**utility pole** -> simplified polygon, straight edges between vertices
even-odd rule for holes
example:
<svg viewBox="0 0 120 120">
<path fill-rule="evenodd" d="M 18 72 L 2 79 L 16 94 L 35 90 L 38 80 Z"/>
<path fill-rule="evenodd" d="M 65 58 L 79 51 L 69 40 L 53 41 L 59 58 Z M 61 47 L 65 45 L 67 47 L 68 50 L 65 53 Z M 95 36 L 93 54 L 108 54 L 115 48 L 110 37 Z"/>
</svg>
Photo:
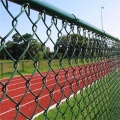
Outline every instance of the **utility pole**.
<svg viewBox="0 0 120 120">
<path fill-rule="evenodd" d="M 105 7 L 101 7 L 101 21 L 102 31 L 103 29 L 103 20 L 102 11 L 104 8 Z"/>
</svg>

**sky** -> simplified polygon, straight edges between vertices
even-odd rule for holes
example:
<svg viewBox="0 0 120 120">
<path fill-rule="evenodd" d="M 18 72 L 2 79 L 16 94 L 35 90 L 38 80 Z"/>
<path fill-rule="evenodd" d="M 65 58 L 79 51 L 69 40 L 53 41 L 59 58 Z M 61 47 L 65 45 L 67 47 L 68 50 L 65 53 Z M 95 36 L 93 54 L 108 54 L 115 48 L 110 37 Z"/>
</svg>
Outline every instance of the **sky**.
<svg viewBox="0 0 120 120">
<path fill-rule="evenodd" d="M 104 9 L 102 9 L 102 16 L 103 26 L 103 30 L 111 35 L 120 39 L 120 0 L 41 0 L 49 3 L 71 14 L 73 14 L 78 18 L 79 18 L 92 25 L 102 30 L 101 19 L 101 7 L 104 7 Z M 12 29 L 12 23 L 11 25 L 12 19 L 3 7 L 0 1 L 0 36 L 3 37 Z M 21 34 L 28 33 L 32 33 L 32 26 L 25 14 L 21 15 L 18 20 L 19 22 L 19 23 L 17 27 L 17 30 L 19 30 Z M 21 6 L 15 4 L 10 2 L 9 4 L 9 8 L 14 17 L 15 16 L 20 12 Z M 37 28 L 40 29 L 38 32 L 41 33 L 42 38 L 45 38 L 46 36 L 46 29 L 41 28 L 44 27 L 41 25 L 42 26 Z M 31 11 L 31 16 L 34 22 L 35 21 L 36 21 L 38 17 L 38 13 L 34 11 Z M 51 51 L 53 51 L 53 46 L 52 42 L 47 42 L 46 46 L 51 47 Z M 11 39 L 11 38 L 14 33 L 13 31 L 13 33 L 6 39 Z M 52 35 L 53 39 L 56 39 L 56 35 L 55 37 L 53 33 Z M 45 41 L 46 39 L 42 40 Z M 54 34 L 54 29 L 53 32 Z M 38 23 L 40 24 L 42 23 Z"/>
<path fill-rule="evenodd" d="M 53 5 L 62 9 L 65 11 L 66 11 L 71 14 L 73 14 L 79 18 L 101 29 L 102 29 L 101 20 L 101 7 L 104 7 L 104 9 L 102 9 L 103 27 L 103 29 L 108 33 L 114 36 L 119 38 L 120 40 L 120 0 L 57 0 L 57 3 L 56 0 L 44 0 L 46 1 Z"/>
</svg>

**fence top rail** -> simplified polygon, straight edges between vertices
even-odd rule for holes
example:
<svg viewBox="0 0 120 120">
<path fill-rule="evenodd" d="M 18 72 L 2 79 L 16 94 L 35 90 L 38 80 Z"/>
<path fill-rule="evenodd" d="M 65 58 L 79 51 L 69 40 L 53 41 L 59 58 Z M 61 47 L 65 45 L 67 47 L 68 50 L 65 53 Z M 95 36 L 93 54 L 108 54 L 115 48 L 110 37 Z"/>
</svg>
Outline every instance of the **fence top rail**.
<svg viewBox="0 0 120 120">
<path fill-rule="evenodd" d="M 105 36 L 116 41 L 120 42 L 120 40 L 117 38 L 105 32 L 105 31 L 98 28 L 78 18 L 72 14 L 67 13 L 67 12 L 60 9 L 42 0 L 9 0 L 9 1 L 22 5 L 25 3 L 29 3 L 31 9 L 35 10 L 39 12 L 41 10 L 45 10 L 47 14 L 51 15 L 55 15 L 60 19 L 64 19 L 70 22 L 71 23 L 73 23 L 77 25 L 85 28 L 96 33 L 102 35 L 100 36 Z"/>
</svg>

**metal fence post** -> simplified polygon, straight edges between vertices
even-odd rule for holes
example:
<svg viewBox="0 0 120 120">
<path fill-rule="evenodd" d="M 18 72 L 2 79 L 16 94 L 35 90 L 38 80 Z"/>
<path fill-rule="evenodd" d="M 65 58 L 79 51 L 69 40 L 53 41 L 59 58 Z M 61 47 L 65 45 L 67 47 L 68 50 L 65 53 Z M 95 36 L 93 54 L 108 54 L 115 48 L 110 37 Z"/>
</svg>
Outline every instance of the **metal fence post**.
<svg viewBox="0 0 120 120">
<path fill-rule="evenodd" d="M 24 61 L 22 61 L 22 71 L 24 71 Z"/>
<path fill-rule="evenodd" d="M 3 77 L 3 63 L 0 63 L 1 65 L 1 74 Z"/>
</svg>

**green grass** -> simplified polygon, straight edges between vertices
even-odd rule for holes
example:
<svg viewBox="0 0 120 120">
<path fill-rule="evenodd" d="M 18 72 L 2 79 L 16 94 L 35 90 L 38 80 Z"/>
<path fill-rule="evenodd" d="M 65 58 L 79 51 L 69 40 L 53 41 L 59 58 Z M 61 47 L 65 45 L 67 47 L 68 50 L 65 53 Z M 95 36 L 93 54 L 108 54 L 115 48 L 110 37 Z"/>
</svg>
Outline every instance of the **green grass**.
<svg viewBox="0 0 120 120">
<path fill-rule="evenodd" d="M 52 62 L 47 61 L 49 60 L 44 59 L 40 61 L 39 60 L 38 70 L 41 72 L 46 72 L 50 70 L 51 70 L 50 67 L 54 70 L 62 69 L 63 68 L 61 67 L 66 68 L 70 67 L 70 63 L 69 63 L 68 59 L 64 59 L 61 63 L 61 66 L 60 64 L 60 60 L 56 59 L 52 60 Z M 0 76 L 1 76 L 0 78 L 8 78 L 13 74 L 15 70 L 13 61 L 9 60 L 1 60 L 0 63 Z M 23 60 L 25 61 L 21 61 L 17 62 L 19 63 L 18 69 L 21 73 L 25 75 L 26 74 L 32 74 L 34 71 L 35 70 L 34 61 L 30 60 Z M 75 59 L 72 59 L 71 64 L 71 66 L 81 65 L 83 63 L 79 60 L 77 64 L 76 65 Z M 16 72 L 15 75 L 16 76 L 20 75 Z"/>
<path fill-rule="evenodd" d="M 81 90 L 79 94 L 76 95 L 76 93 L 73 98 L 68 99 L 60 105 L 59 105 L 55 108 L 49 111 L 45 112 L 36 118 L 35 120 L 46 120 L 47 118 L 50 120 L 64 120 L 62 119 L 69 120 L 120 120 L 120 86 L 120 70 L 118 73 L 115 71 L 106 77 L 100 80 L 84 90 Z M 116 89 L 113 88 L 116 86 Z"/>
<path fill-rule="evenodd" d="M 54 70 L 58 70 L 63 68 L 67 68 L 71 66 L 77 66 L 88 63 L 92 62 L 89 60 L 90 61 L 86 61 L 84 58 L 83 62 L 81 59 L 77 59 L 77 61 L 74 60 L 76 59 L 71 59 L 71 61 L 67 60 L 69 59 L 64 59 L 61 61 L 58 59 L 53 59 L 51 62 L 46 59 L 41 60 L 39 61 L 38 70 L 41 72 L 46 72 L 52 69 Z M 8 78 L 13 74 L 15 70 L 14 63 L 12 60 L 0 60 L 0 78 Z M 19 64 L 17 69 L 24 75 L 27 74 L 32 74 L 34 71 L 35 70 L 34 61 L 30 60 L 21 60 L 17 63 Z M 19 75 L 17 71 L 14 75 L 14 76 L 18 76 Z M 99 61 L 94 61 L 96 62 L 100 61 L 98 60 Z"/>
</svg>

